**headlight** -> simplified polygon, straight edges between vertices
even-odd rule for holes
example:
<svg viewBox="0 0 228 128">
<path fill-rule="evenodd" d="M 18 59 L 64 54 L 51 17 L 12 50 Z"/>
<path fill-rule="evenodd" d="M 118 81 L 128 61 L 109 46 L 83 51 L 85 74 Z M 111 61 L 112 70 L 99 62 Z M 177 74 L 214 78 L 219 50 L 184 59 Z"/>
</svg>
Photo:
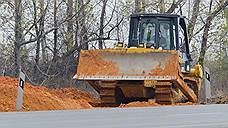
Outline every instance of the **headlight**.
<svg viewBox="0 0 228 128">
<path fill-rule="evenodd" d="M 185 69 L 186 73 L 190 73 L 190 62 L 189 61 L 185 61 Z"/>
</svg>

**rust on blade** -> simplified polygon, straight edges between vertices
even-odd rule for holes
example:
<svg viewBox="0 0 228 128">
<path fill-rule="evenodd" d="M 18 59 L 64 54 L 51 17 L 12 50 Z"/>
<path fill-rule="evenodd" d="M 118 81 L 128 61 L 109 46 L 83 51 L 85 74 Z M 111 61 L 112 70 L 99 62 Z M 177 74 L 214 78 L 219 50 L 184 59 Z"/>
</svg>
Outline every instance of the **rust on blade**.
<svg viewBox="0 0 228 128">
<path fill-rule="evenodd" d="M 141 76 L 146 77 L 155 76 L 168 77 L 166 76 L 176 77 L 178 74 L 178 65 L 179 67 L 178 61 L 179 57 L 177 52 L 172 50 L 168 50 L 148 49 L 139 48 L 137 49 L 120 49 L 88 50 L 81 51 L 78 68 L 77 72 L 77 76 L 78 78 L 83 77 L 88 77 L 86 76 L 93 77 L 101 76 L 110 77 L 134 77 Z"/>
<path fill-rule="evenodd" d="M 95 75 L 113 75 L 118 74 L 118 70 L 117 65 L 113 62 L 104 60 L 99 52 L 100 51 L 95 50 L 91 50 L 89 51 L 82 51 L 81 54 L 79 61 L 79 63 L 77 73 L 78 76 L 83 75 L 83 76 L 90 75 L 90 76 Z"/>
<path fill-rule="evenodd" d="M 151 70 L 150 75 L 155 76 L 178 76 L 178 58 L 179 60 L 178 55 L 172 55 L 174 56 L 170 56 L 168 59 L 167 61 L 166 59 L 165 65 L 163 68 L 160 64 L 156 66 L 156 68 Z"/>
</svg>

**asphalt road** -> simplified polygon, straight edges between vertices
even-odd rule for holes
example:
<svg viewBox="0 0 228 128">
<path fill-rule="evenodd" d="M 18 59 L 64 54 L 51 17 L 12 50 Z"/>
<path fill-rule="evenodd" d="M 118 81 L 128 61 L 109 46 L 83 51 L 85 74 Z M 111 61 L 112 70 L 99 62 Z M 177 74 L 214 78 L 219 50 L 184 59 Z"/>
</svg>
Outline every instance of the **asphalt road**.
<svg viewBox="0 0 228 128">
<path fill-rule="evenodd" d="M 199 128 L 228 128 L 228 105 L 199 105 L 195 106 L 179 106 L 171 107 L 173 106 L 160 107 L 138 108 L 123 108 L 103 109 L 81 110 L 57 111 L 26 112 L 0 113 L 0 128 Z"/>
</svg>

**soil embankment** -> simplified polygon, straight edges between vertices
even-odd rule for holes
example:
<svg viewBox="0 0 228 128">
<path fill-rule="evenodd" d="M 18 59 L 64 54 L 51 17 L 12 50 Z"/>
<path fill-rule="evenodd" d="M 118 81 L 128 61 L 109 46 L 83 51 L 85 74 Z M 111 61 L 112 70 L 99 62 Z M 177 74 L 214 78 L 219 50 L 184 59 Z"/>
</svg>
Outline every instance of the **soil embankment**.
<svg viewBox="0 0 228 128">
<path fill-rule="evenodd" d="M 94 99 L 92 95 L 88 93 L 84 92 L 81 91 L 75 88 L 54 89 L 50 89 L 42 86 L 33 86 L 30 84 L 26 83 L 25 85 L 24 92 L 24 101 L 22 109 L 22 111 L 26 111 L 47 110 L 55 110 L 76 109 L 87 109 L 94 108 L 88 103 L 93 101 Z M 18 81 L 16 78 L 6 77 L 0 77 L 0 111 L 2 112 L 11 111 L 15 111 L 17 93 L 18 85 Z"/>
</svg>

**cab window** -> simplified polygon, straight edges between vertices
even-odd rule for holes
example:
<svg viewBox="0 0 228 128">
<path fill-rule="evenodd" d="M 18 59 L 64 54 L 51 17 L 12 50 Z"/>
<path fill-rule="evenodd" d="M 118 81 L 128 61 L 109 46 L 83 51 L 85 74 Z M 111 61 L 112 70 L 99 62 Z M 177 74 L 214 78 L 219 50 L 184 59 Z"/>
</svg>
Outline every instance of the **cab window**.
<svg viewBox="0 0 228 128">
<path fill-rule="evenodd" d="M 142 25 L 142 35 L 141 42 L 146 44 L 147 47 L 154 47 L 155 45 L 155 23 L 151 22 L 144 22 Z"/>
<path fill-rule="evenodd" d="M 165 50 L 170 50 L 171 48 L 171 40 L 170 27 L 170 23 L 164 22 L 160 22 L 159 33 L 159 47 L 160 47 Z"/>
</svg>

